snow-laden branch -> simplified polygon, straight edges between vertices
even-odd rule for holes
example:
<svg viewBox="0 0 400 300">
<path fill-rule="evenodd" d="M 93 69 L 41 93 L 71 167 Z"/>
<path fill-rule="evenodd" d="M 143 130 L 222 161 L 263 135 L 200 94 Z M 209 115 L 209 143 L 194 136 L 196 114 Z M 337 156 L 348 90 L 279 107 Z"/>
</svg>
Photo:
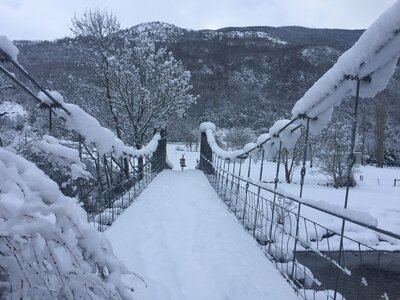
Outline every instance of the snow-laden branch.
<svg viewBox="0 0 400 300">
<path fill-rule="evenodd" d="M 57 91 L 47 91 L 64 109 L 55 106 L 54 111 L 65 120 L 65 127 L 69 130 L 77 131 L 86 141 L 95 145 L 100 154 L 112 153 L 118 157 L 125 156 L 125 155 L 137 157 L 152 154 L 156 149 L 159 141 L 161 137 L 158 133 L 154 135 L 151 141 L 141 149 L 136 149 L 130 146 L 125 145 L 122 140 L 118 138 L 111 130 L 102 126 L 98 120 L 86 112 L 77 105 L 65 102 L 62 96 Z M 42 102 L 43 104 L 50 105 L 54 104 L 54 101 L 42 92 L 39 92 L 38 97 Z"/>
<path fill-rule="evenodd" d="M 329 123 L 331 116 L 331 111 L 334 106 L 339 104 L 341 100 L 349 96 L 355 96 L 357 85 L 354 79 L 360 79 L 360 97 L 366 98 L 373 97 L 386 87 L 395 70 L 400 53 L 400 1 L 398 1 L 383 14 L 364 32 L 356 43 L 338 59 L 337 63 L 320 78 L 305 94 L 295 105 L 292 110 L 292 114 L 294 118 L 304 114 L 311 118 L 329 119 L 323 123 Z"/>
<path fill-rule="evenodd" d="M 91 227 L 87 221 L 87 216 L 75 199 L 64 196 L 60 191 L 56 183 L 50 179 L 32 163 L 19 156 L 0 147 L 0 267 L 5 275 L 0 278 L 0 285 L 4 287 L 10 299 L 23 299 L 27 298 L 44 299 L 70 299 L 78 297 L 82 299 L 130 299 L 128 289 L 121 280 L 121 276 L 128 273 L 124 265 L 115 256 L 106 236 Z"/>
<path fill-rule="evenodd" d="M 71 148 L 61 144 L 59 140 L 53 137 L 48 135 L 44 135 L 42 139 L 34 140 L 30 141 L 30 145 L 32 150 L 37 153 L 44 153 L 50 155 L 59 163 L 65 161 L 64 163 L 70 170 L 70 175 L 72 180 L 75 180 L 79 178 L 90 178 L 91 174 L 85 170 L 86 166 L 81 160 L 79 156 L 79 152 L 77 149 Z"/>
</svg>

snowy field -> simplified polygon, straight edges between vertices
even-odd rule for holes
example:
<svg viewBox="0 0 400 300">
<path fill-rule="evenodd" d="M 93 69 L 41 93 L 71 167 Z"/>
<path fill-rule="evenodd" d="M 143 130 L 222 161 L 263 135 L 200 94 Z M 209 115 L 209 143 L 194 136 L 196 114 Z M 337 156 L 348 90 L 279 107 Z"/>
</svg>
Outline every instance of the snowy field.
<svg viewBox="0 0 400 300">
<path fill-rule="evenodd" d="M 139 197 L 115 222 L 106 232 L 118 257 L 123 260 L 129 269 L 142 276 L 147 285 L 136 282 L 135 298 L 140 299 L 185 300 L 223 299 L 236 300 L 249 299 L 253 300 L 278 299 L 288 300 L 298 299 L 291 287 L 268 260 L 251 236 L 246 233 L 233 215 L 229 213 L 201 171 L 189 170 L 184 172 L 167 170 L 159 174 L 142 193 Z"/>
<path fill-rule="evenodd" d="M 378 227 L 395 233 L 400 234 L 400 181 L 394 187 L 394 178 L 400 179 L 400 168 L 378 168 L 371 166 L 358 166 L 356 173 L 357 186 L 350 189 L 348 208 L 364 212 L 370 215 L 378 220 Z M 307 171 L 303 193 L 303 198 L 315 200 L 320 200 L 343 207 L 345 196 L 345 188 L 341 188 L 337 189 L 331 186 L 327 186 L 328 179 L 324 175 L 318 174 L 316 167 L 310 169 L 307 162 Z M 367 244 L 381 249 L 394 250 L 400 250 L 400 241 L 391 241 L 392 245 L 378 241 L 383 237 L 370 232 L 358 226 L 349 224 L 346 227 L 346 235 Z M 169 158 L 174 164 L 176 169 L 179 170 L 179 159 L 184 153 L 187 163 L 187 168 L 194 169 L 199 156 L 199 152 L 180 151 L 176 149 L 186 149 L 184 145 L 177 147 L 177 145 L 168 145 L 167 149 Z M 314 221 L 334 230 L 340 231 L 341 222 L 336 218 L 327 215 L 310 208 L 304 208 L 302 214 Z M 279 179 L 279 187 L 291 194 L 298 196 L 300 189 L 300 165 L 294 172 L 293 181 L 290 185 L 285 182 L 283 166 L 282 164 Z M 262 180 L 268 182 L 272 185 L 275 177 L 276 167 L 276 163 L 265 161 Z M 254 179 L 259 179 L 259 161 L 256 165 L 252 164 L 250 177 Z M 247 171 L 248 161 L 243 164 L 242 171 L 242 176 L 247 176 Z M 231 165 L 230 170 L 234 169 Z M 238 167 L 235 168 L 237 173 Z"/>
</svg>

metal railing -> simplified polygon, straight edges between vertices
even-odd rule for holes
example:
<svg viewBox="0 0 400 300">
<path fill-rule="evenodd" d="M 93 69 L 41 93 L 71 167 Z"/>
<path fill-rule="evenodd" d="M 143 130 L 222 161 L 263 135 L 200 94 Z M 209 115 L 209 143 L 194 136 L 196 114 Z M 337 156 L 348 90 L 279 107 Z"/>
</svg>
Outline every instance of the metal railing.
<svg viewBox="0 0 400 300">
<path fill-rule="evenodd" d="M 332 210 L 330 206 L 321 205 L 315 201 L 310 201 L 287 194 L 278 187 L 280 158 L 279 153 L 276 168 L 276 176 L 272 187 L 262 181 L 263 176 L 264 160 L 255 166 L 250 157 L 241 157 L 234 160 L 222 158 L 213 153 L 211 160 L 202 151 L 200 167 L 219 196 L 244 227 L 254 238 L 267 256 L 291 284 L 303 299 L 387 299 L 397 299 L 400 295 L 400 252 L 383 251 L 379 245 L 375 246 L 368 244 L 351 231 L 359 232 L 361 228 L 365 236 L 373 235 L 379 237 L 377 243 L 386 244 L 385 249 L 390 249 L 389 243 L 400 245 L 400 235 L 375 226 L 363 218 L 355 216 L 345 209 Z M 258 181 L 250 177 L 250 169 L 258 167 L 259 175 Z M 309 217 L 318 215 L 318 220 L 330 220 L 324 224 Z M 302 168 L 301 177 L 304 184 L 305 169 Z M 345 231 L 342 225 L 345 221 L 349 230 Z M 265 151 L 260 148 L 262 159 Z"/>
<path fill-rule="evenodd" d="M 95 200 L 95 209 L 92 213 L 88 214 L 88 222 L 92 224 L 97 229 L 100 231 L 104 231 L 115 221 L 118 216 L 136 200 L 139 195 L 148 185 L 162 169 L 162 163 L 159 158 L 146 156 L 144 160 L 143 168 L 140 172 L 137 167 L 134 167 L 133 171 L 129 179 L 126 179 L 114 185 L 110 188 L 100 193 Z"/>
</svg>

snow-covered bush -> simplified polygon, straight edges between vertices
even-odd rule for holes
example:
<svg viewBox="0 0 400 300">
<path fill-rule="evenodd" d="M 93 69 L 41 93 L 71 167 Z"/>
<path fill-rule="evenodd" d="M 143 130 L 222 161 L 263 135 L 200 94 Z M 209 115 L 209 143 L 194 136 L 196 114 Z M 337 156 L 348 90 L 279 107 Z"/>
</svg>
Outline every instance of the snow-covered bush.
<svg viewBox="0 0 400 300">
<path fill-rule="evenodd" d="M 12 142 L 16 134 L 20 133 L 24 126 L 24 116 L 26 112 L 23 109 L 19 104 L 13 102 L 5 101 L 0 104 L 0 146 L 5 145 Z"/>
<path fill-rule="evenodd" d="M 396 167 L 400 167 L 400 150 L 385 150 L 384 152 L 383 163 L 385 166 Z M 377 163 L 377 159 L 375 153 L 371 152 L 372 153 L 368 153 L 366 159 L 366 163 L 372 165 L 376 165 Z"/>
<path fill-rule="evenodd" d="M 50 179 L 32 163 L 20 156 L 0 147 L 0 286 L 5 297 L 13 299 L 130 299 L 127 287 L 121 282 L 121 275 L 129 273 L 123 265 L 114 255 L 112 248 L 105 236 L 92 228 L 87 221 L 87 215 L 74 199 L 64 196 L 60 191 L 56 183 Z"/>
<path fill-rule="evenodd" d="M 86 164 L 81 161 L 77 148 L 77 144 L 70 141 L 61 140 L 49 135 L 45 135 L 41 136 L 39 133 L 32 131 L 31 127 L 24 125 L 22 130 L 12 132 L 13 135 L 12 140 L 6 138 L 4 140 L 9 142 L 3 145 L 8 149 L 19 154 L 33 162 L 48 176 L 57 183 L 64 195 L 74 197 L 80 194 L 80 198 L 88 198 L 81 195 L 87 195 L 87 190 L 93 188 L 94 180 L 91 174 L 86 169 Z M 5 135 L 0 132 L 0 137 Z M 85 162 L 90 164 L 90 161 Z"/>
<path fill-rule="evenodd" d="M 241 148 L 247 143 L 255 141 L 256 137 L 253 131 L 249 128 L 240 128 L 234 127 L 236 128 L 228 129 L 226 133 L 224 139 L 228 148 L 231 149 L 239 149 Z"/>
<path fill-rule="evenodd" d="M 349 143 L 350 139 L 350 125 L 337 117 L 334 117 L 330 127 L 326 128 L 318 139 L 317 144 L 318 151 L 316 153 L 316 164 L 319 173 L 326 175 L 332 185 L 336 188 L 346 186 L 347 182 L 347 174 L 348 160 L 350 151 L 350 147 Z M 351 186 L 355 186 L 355 179 L 353 178 L 351 182 Z"/>
</svg>

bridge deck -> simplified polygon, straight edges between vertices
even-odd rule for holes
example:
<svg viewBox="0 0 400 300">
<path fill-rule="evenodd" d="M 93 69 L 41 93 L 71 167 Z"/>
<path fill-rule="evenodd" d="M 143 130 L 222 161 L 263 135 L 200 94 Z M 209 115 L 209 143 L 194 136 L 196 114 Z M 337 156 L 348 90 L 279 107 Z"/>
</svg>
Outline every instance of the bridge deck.
<svg viewBox="0 0 400 300">
<path fill-rule="evenodd" d="M 164 171 L 143 191 L 138 200 L 127 209 L 106 232 L 117 254 L 131 270 L 143 277 L 147 284 L 147 288 L 142 284 L 135 282 L 137 299 L 205 300 L 234 299 L 240 300 L 277 299 L 288 300 L 297 298 L 293 290 L 269 261 L 265 257 L 254 241 L 242 228 L 233 215 L 229 213 L 212 188 L 202 172 L 193 170 L 184 172 Z"/>
</svg>

